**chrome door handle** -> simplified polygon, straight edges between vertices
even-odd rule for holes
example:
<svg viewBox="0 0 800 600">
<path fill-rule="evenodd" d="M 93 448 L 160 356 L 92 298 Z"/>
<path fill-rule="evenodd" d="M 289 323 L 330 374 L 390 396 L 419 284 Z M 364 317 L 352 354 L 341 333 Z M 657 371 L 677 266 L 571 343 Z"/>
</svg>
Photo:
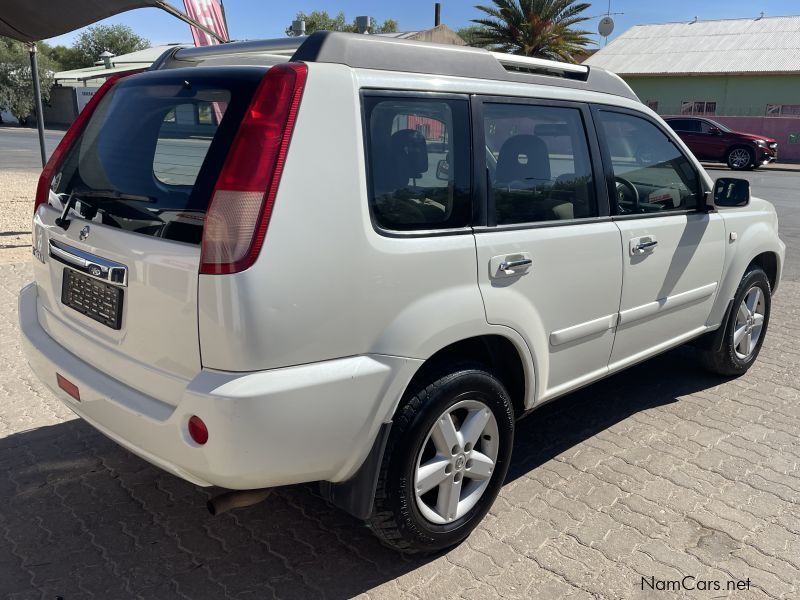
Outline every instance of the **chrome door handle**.
<svg viewBox="0 0 800 600">
<path fill-rule="evenodd" d="M 630 239 L 630 253 L 634 256 L 642 255 L 648 252 L 652 252 L 659 242 L 652 237 L 648 236 Z"/>
<path fill-rule="evenodd" d="M 533 262 L 532 259 L 517 259 L 519 260 L 505 261 L 499 264 L 499 271 L 506 271 L 522 267 L 526 267 L 532 265 Z"/>
<path fill-rule="evenodd" d="M 492 257 L 489 262 L 489 275 L 491 279 L 516 278 L 525 275 L 533 264 L 531 257 L 525 252 L 511 253 Z"/>
<path fill-rule="evenodd" d="M 643 242 L 639 243 L 636 247 L 637 250 L 643 251 L 649 248 L 651 248 L 657 245 L 659 241 L 652 240 L 654 241 Z"/>
</svg>

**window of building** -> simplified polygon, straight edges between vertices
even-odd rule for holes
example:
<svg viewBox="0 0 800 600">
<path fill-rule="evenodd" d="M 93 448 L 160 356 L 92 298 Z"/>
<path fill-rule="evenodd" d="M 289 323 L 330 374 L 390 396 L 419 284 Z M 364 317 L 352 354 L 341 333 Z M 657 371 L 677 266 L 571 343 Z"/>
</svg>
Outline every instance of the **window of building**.
<svg viewBox="0 0 800 600">
<path fill-rule="evenodd" d="M 768 104 L 766 110 L 766 117 L 800 117 L 800 104 Z"/>
<path fill-rule="evenodd" d="M 716 109 L 717 105 L 716 101 L 682 101 L 681 106 L 681 115 L 712 116 L 716 114 Z"/>
<path fill-rule="evenodd" d="M 364 101 L 368 126 L 368 166 L 370 174 L 370 203 L 376 224 L 384 229 L 401 231 L 458 228 L 469 225 L 472 211 L 470 193 L 471 183 L 469 106 L 466 100 L 367 97 Z"/>
<path fill-rule="evenodd" d="M 581 112 L 573 108 L 519 104 L 486 103 L 484 110 L 484 124 L 486 140 L 486 156 L 490 190 L 494 203 L 497 225 L 594 217 L 598 214 L 587 140 Z"/>
</svg>

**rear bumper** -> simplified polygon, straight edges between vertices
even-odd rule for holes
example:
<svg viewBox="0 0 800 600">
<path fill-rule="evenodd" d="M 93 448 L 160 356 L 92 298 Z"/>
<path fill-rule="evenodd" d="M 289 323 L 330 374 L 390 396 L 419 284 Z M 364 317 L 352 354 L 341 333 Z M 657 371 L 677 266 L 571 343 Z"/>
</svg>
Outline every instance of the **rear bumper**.
<svg viewBox="0 0 800 600">
<path fill-rule="evenodd" d="M 367 455 L 383 421 L 389 419 L 403 388 L 421 361 L 381 355 L 365 355 L 267 371 L 236 373 L 203 370 L 188 384 L 177 407 L 141 393 L 104 374 L 98 367 L 83 361 L 53 340 L 38 323 L 36 283 L 19 292 L 19 315 L 24 349 L 33 372 L 73 411 L 111 439 L 160 468 L 201 486 L 215 485 L 232 489 L 250 489 L 319 480 L 339 482 L 353 475 Z M 209 441 L 201 447 L 189 438 L 187 423 L 192 414 L 201 417 L 209 429 Z M 56 372 L 80 387 L 80 403 L 57 386 Z"/>
</svg>

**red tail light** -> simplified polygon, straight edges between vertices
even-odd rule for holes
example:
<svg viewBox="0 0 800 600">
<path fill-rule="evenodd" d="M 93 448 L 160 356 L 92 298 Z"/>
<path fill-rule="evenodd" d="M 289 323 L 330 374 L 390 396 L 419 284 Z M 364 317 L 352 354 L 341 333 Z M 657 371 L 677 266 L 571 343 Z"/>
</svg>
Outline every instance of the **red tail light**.
<svg viewBox="0 0 800 600">
<path fill-rule="evenodd" d="M 136 70 L 117 74 L 107 79 L 105 83 L 101 86 L 77 117 L 60 142 L 46 164 L 39 179 L 34 208 L 34 214 L 39 206 L 48 202 L 52 180 L 73 144 L 78 137 L 83 131 L 88 121 L 102 98 L 116 83 L 119 79 L 141 71 Z"/>
<path fill-rule="evenodd" d="M 263 78 L 243 119 L 218 179 L 205 219 L 202 246 L 200 272 L 206 274 L 225 274 L 243 271 L 255 262 L 263 245 L 307 76 L 307 66 L 301 63 L 284 63 L 271 68 Z"/>
</svg>

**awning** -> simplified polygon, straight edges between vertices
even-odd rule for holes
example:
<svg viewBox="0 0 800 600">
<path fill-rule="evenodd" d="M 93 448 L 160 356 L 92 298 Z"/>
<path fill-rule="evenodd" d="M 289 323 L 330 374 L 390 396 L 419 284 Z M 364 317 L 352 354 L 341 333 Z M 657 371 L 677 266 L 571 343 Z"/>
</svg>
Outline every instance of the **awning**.
<svg viewBox="0 0 800 600">
<path fill-rule="evenodd" d="M 147 7 L 156 7 L 163 8 L 163 2 L 159 0 L 1 0 L 0 5 L 0 35 L 25 42 L 35 42 L 63 34 L 125 11 Z"/>
</svg>

